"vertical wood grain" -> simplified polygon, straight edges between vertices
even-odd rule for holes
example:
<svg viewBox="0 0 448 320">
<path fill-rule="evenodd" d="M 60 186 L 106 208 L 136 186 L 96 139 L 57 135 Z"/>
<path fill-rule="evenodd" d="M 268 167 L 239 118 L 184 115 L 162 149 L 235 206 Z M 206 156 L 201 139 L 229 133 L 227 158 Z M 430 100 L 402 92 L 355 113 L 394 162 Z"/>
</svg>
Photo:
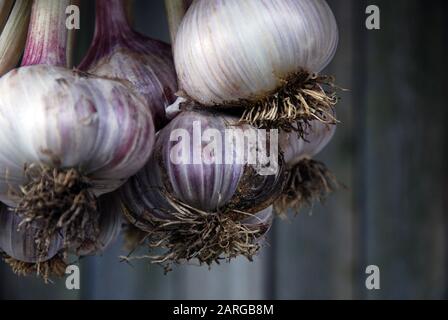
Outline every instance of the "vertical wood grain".
<svg viewBox="0 0 448 320">
<path fill-rule="evenodd" d="M 380 5 L 382 16 L 382 30 L 371 34 L 369 40 L 367 110 L 368 148 L 367 165 L 368 193 L 367 198 L 368 220 L 368 263 L 381 267 L 382 287 L 380 291 L 368 293 L 370 298 L 402 299 L 440 298 L 444 289 L 444 214 L 443 205 L 446 201 L 443 192 L 444 181 L 443 166 L 447 159 L 442 159 L 446 134 L 446 110 L 447 88 L 445 80 L 446 66 L 443 50 L 444 14 L 440 1 L 407 1 L 376 1 Z"/>
<path fill-rule="evenodd" d="M 352 57 L 352 61 L 348 62 L 353 66 L 351 70 L 353 79 L 351 88 L 353 103 L 352 107 L 353 125 L 352 137 L 353 151 L 353 168 L 352 185 L 350 189 L 353 195 L 353 222 L 352 226 L 353 238 L 353 256 L 352 275 L 354 295 L 357 299 L 365 299 L 367 294 L 365 286 L 365 272 L 367 263 L 368 249 L 368 234 L 369 232 L 367 210 L 368 193 L 369 183 L 367 173 L 368 159 L 367 114 L 367 103 L 368 79 L 367 75 L 368 53 L 368 39 L 372 31 L 368 31 L 365 25 L 366 16 L 365 12 L 368 5 L 368 1 L 364 0 L 353 1 L 352 11 L 353 17 L 351 25 L 351 33 L 353 37 Z"/>
</svg>

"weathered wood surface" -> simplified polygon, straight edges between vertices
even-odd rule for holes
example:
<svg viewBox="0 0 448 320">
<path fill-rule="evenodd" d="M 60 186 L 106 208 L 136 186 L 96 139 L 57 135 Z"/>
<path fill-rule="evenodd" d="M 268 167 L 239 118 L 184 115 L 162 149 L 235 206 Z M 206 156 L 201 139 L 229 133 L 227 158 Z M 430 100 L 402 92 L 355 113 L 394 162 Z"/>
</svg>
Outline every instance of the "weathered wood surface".
<svg viewBox="0 0 448 320">
<path fill-rule="evenodd" d="M 424 1 L 416 0 L 374 1 L 381 9 L 381 30 L 367 31 L 365 27 L 365 9 L 370 2 L 363 0 L 329 0 L 339 23 L 341 37 L 338 53 L 326 72 L 337 75 L 338 83 L 351 91 L 344 92 L 338 113 L 342 122 L 333 142 L 320 156 L 348 188 L 330 197 L 324 206 L 315 206 L 311 212 L 306 210 L 290 221 L 277 221 L 270 235 L 269 244 L 253 264 L 242 260 L 212 268 L 191 266 L 178 268 L 165 277 L 160 268 L 136 261 L 132 266 L 119 262 L 117 257 L 123 253 L 119 242 L 102 257 L 82 259 L 82 290 L 76 293 L 65 290 L 63 281 L 47 286 L 34 279 L 17 279 L 0 263 L 0 296 L 5 298 L 132 299 L 259 299 L 267 298 L 302 299 L 326 298 L 331 299 L 369 298 L 376 299 L 448 298 L 448 152 L 447 145 L 448 87 L 446 82 L 448 47 L 447 1 L 438 0 Z M 135 0 L 136 10 L 135 22 L 139 31 L 166 41 L 169 37 L 162 0 L 153 1 Z M 364 284 L 366 267 L 371 264 L 378 265 L 381 271 L 381 291 L 367 291 Z M 82 27 L 91 30 L 81 36 L 78 51 L 83 53 L 91 36 L 92 23 L 88 22 L 92 7 L 91 1 L 83 12 Z"/>
</svg>

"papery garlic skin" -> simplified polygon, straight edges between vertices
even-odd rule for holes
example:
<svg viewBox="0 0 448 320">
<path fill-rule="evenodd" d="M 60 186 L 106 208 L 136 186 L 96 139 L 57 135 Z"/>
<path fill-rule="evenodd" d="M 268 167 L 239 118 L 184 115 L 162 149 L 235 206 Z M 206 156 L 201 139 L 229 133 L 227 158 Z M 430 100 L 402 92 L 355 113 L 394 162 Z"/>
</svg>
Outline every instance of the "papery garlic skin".
<svg viewBox="0 0 448 320">
<path fill-rule="evenodd" d="M 63 247 L 63 238 L 58 233 L 54 236 L 45 255 L 43 257 L 39 252 L 38 247 L 35 241 L 35 236 L 38 229 L 38 224 L 27 229 L 23 228 L 18 228 L 22 219 L 10 209 L 3 205 L 1 205 L 0 212 L 0 249 L 8 255 L 8 256 L 25 263 L 35 263 L 44 262 L 51 259 L 58 254 Z"/>
<path fill-rule="evenodd" d="M 334 56 L 338 41 L 338 29 L 335 18 L 327 3 L 323 0 L 197 0 L 192 4 L 183 21 L 178 32 L 174 48 L 174 55 L 180 86 L 190 98 L 206 106 L 235 103 L 241 100 L 251 100 L 256 101 L 276 91 L 290 76 L 303 70 L 313 74 L 323 70 Z"/>
<path fill-rule="evenodd" d="M 12 71 L 0 79 L 0 143 L 2 147 L 0 151 L 0 200 L 10 206 L 14 206 L 21 200 L 11 196 L 11 191 L 17 192 L 27 181 L 24 172 L 24 165 L 44 165 L 54 168 L 74 168 L 90 179 L 93 185 L 92 192 L 98 196 L 116 189 L 145 164 L 151 154 L 154 140 L 154 128 L 151 115 L 143 103 L 137 96 L 132 94 L 126 83 L 104 79 L 57 67 L 39 65 L 20 68 Z"/>
<path fill-rule="evenodd" d="M 322 151 L 327 146 L 334 136 L 337 126 L 335 125 L 327 125 L 318 121 L 312 121 L 307 133 L 304 138 L 299 137 L 296 132 L 289 132 L 281 131 L 279 139 L 281 149 L 283 153 L 284 159 L 288 167 L 289 168 L 293 167 L 302 160 L 307 158 L 311 159 Z"/>
</svg>

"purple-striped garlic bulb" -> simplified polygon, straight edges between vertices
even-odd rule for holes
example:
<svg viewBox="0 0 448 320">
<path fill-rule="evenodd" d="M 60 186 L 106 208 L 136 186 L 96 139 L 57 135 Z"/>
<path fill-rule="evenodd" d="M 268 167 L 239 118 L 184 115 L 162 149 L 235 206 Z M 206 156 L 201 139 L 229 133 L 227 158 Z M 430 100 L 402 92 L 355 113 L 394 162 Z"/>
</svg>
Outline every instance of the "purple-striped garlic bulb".
<svg viewBox="0 0 448 320">
<path fill-rule="evenodd" d="M 40 226 L 36 223 L 31 224 L 28 228 L 20 227 L 21 218 L 11 209 L 1 204 L 0 209 L 0 250 L 3 260 L 12 268 L 13 272 L 19 275 L 24 276 L 35 274 L 43 277 L 47 282 L 50 276 L 56 276 L 60 277 L 65 274 L 66 266 L 63 256 L 63 240 L 61 235 L 55 234 L 46 245 L 46 249 L 44 253 L 35 241 L 35 237 L 39 232 Z"/>
<path fill-rule="evenodd" d="M 333 78 L 318 75 L 330 62 L 335 54 L 338 42 L 338 29 L 335 17 L 325 0 L 195 0 L 188 10 L 177 33 L 174 48 L 174 57 L 180 86 L 185 93 L 185 98 L 194 100 L 205 108 L 218 108 L 224 105 L 228 108 L 237 108 L 245 110 L 240 120 L 259 127 L 293 129 L 303 132 L 309 122 L 316 119 L 325 123 L 336 123 L 332 112 L 337 101 L 332 85 Z"/>
<path fill-rule="evenodd" d="M 223 258 L 228 260 L 242 254 L 250 259 L 259 249 L 257 239 L 266 231 L 264 227 L 266 223 L 259 224 L 258 212 L 272 205 L 281 192 L 285 177 L 283 160 L 276 151 L 278 137 L 274 133 L 256 129 L 248 125 L 240 125 L 235 117 L 201 111 L 190 110 L 181 113 L 159 132 L 156 139 L 155 150 L 148 164 L 122 187 L 121 194 L 127 219 L 140 229 L 149 233 L 148 240 L 155 247 L 160 246 L 166 249 L 166 253 L 154 261 L 165 264 L 176 263 L 196 259 L 201 263 L 210 264 Z"/>
<path fill-rule="evenodd" d="M 143 99 L 148 109 L 152 112 L 156 129 L 161 129 L 167 122 L 165 108 L 174 102 L 177 89 L 177 78 L 172 57 L 171 46 L 165 43 L 145 37 L 132 29 L 127 20 L 123 0 L 96 0 L 96 27 L 93 42 L 79 69 L 100 76 L 115 79 L 121 79 L 129 81 L 132 87 Z"/>
<path fill-rule="evenodd" d="M 334 136 L 336 129 L 336 125 L 327 125 L 314 120 L 303 138 L 298 136 L 297 132 L 288 132 L 282 131 L 280 134 L 280 148 L 287 166 L 288 174 L 288 180 L 285 186 L 284 192 L 275 204 L 275 211 L 281 215 L 285 215 L 289 209 L 293 209 L 297 213 L 305 204 L 310 206 L 316 201 L 323 201 L 329 193 L 333 192 L 338 186 L 338 184 L 333 174 L 329 171 L 324 163 L 312 159 L 325 148 Z"/>
<path fill-rule="evenodd" d="M 0 79 L 0 200 L 14 209 L 23 219 L 24 226 L 28 226 L 38 219 L 41 228 L 35 238 L 41 245 L 53 237 L 58 232 L 64 234 L 65 243 L 81 243 L 88 239 L 96 239 L 99 219 L 96 197 L 119 188 L 127 179 L 143 167 L 152 152 L 155 133 L 151 114 L 139 95 L 134 94 L 127 81 L 108 79 L 64 68 L 67 61 L 67 29 L 65 23 L 65 10 L 70 1 L 39 0 L 33 3 L 29 36 L 27 42 L 22 67 L 11 71 Z"/>
</svg>

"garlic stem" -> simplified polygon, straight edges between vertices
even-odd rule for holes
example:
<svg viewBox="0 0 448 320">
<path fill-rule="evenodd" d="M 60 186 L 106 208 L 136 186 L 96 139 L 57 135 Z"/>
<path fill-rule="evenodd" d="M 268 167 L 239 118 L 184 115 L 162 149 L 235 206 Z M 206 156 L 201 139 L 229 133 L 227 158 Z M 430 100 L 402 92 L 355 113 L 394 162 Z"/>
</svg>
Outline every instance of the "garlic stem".
<svg viewBox="0 0 448 320">
<path fill-rule="evenodd" d="M 68 37 L 69 31 L 66 26 L 66 8 L 71 4 L 71 0 L 35 0 L 33 3 L 31 18 L 26 46 L 22 66 L 26 66 L 42 64 L 67 67 L 67 55 Z"/>
<path fill-rule="evenodd" d="M 17 0 L 10 14 L 7 22 L 0 37 L 0 76 L 2 76 L 15 67 L 18 63 L 24 49 L 30 16 L 31 12 L 32 2 L 28 0 Z"/>
<path fill-rule="evenodd" d="M 80 30 L 72 29 L 68 31 L 67 39 L 66 58 L 67 61 L 66 66 L 71 69 L 74 65 L 74 47 L 76 42 L 77 36 L 77 32 Z M 70 4 L 80 7 L 81 3 L 81 0 L 72 0 Z"/>
<path fill-rule="evenodd" d="M 165 0 L 165 5 L 168 18 L 169 27 L 171 39 L 171 43 L 174 43 L 176 36 L 178 30 L 184 16 L 191 4 L 192 4 L 192 0 Z"/>
<path fill-rule="evenodd" d="M 123 0 L 97 0 L 96 5 L 96 22 L 95 33 L 94 38 L 107 36 L 107 38 L 112 40 L 117 37 L 121 37 L 129 33 L 133 33 L 129 23 L 126 10 L 124 4 Z"/>
<path fill-rule="evenodd" d="M 0 0 L 0 33 L 2 32 L 5 25 L 7 21 L 12 8 L 14 4 L 14 0 Z"/>
</svg>

